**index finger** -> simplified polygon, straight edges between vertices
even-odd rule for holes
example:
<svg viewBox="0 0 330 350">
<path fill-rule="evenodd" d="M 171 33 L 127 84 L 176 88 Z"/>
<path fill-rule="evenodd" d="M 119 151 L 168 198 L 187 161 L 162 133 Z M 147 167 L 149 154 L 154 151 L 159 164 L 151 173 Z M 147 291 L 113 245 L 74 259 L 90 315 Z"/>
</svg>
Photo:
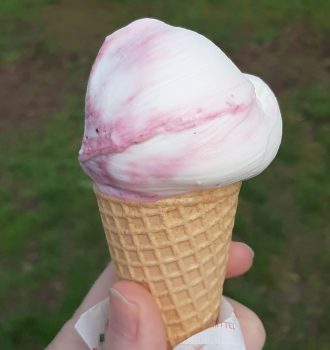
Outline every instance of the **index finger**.
<svg viewBox="0 0 330 350">
<path fill-rule="evenodd" d="M 243 274 L 249 270 L 252 265 L 253 261 L 254 253 L 252 249 L 246 244 L 241 242 L 236 242 L 232 241 L 230 245 L 227 265 L 226 278 L 230 278 L 239 276 Z"/>
</svg>

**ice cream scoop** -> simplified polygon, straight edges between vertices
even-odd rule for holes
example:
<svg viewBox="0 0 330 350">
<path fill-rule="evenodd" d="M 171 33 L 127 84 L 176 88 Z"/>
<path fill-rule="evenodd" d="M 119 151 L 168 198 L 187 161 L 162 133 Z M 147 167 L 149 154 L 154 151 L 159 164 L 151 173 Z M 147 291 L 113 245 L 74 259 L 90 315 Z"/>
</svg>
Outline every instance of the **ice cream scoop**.
<svg viewBox="0 0 330 350">
<path fill-rule="evenodd" d="M 261 79 L 241 72 L 222 50 L 204 36 L 190 30 L 171 26 L 154 19 L 140 19 L 108 36 L 99 51 L 91 72 L 86 95 L 85 128 L 79 159 L 84 170 L 93 180 L 100 191 L 123 199 L 154 200 L 184 193 L 235 183 L 257 175 L 265 169 L 275 157 L 281 141 L 282 127 L 281 115 L 276 98 L 270 89 Z"/>
</svg>

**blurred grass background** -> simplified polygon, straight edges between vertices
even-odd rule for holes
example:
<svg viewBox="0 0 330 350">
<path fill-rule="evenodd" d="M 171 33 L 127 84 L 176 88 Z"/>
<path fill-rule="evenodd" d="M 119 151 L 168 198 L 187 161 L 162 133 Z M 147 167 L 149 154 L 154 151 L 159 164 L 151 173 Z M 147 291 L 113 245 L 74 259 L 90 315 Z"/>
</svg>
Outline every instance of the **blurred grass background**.
<svg viewBox="0 0 330 350">
<path fill-rule="evenodd" d="M 329 349 L 330 301 L 329 269 L 330 265 L 329 206 L 330 198 L 329 173 L 330 129 L 329 125 L 330 49 L 328 45 L 330 2 L 325 0 L 254 0 L 126 1 L 88 0 L 0 0 L 0 160 L 1 164 L 0 209 L 0 306 L 0 349 L 43 349 L 77 306 L 108 260 L 108 255 L 94 197 L 88 180 L 78 165 L 77 154 L 83 129 L 84 92 L 89 71 L 98 49 L 107 34 L 137 18 L 151 16 L 201 32 L 221 47 L 243 71 L 258 75 L 267 81 L 278 96 L 284 120 L 284 138 L 277 160 L 260 176 L 243 184 L 235 230 L 235 238 L 249 243 L 256 253 L 254 266 L 247 276 L 226 283 L 226 293 L 254 309 L 264 321 L 269 336 L 265 349 Z"/>
</svg>

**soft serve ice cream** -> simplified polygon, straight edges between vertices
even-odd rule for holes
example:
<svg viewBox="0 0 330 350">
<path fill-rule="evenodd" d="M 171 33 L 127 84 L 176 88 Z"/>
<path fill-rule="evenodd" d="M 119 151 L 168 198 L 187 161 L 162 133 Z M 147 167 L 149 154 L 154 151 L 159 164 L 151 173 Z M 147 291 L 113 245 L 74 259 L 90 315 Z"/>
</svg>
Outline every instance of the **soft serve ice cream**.
<svg viewBox="0 0 330 350">
<path fill-rule="evenodd" d="M 101 192 L 123 199 L 149 201 L 203 189 L 219 187 L 251 178 L 264 170 L 274 158 L 280 145 L 282 130 L 281 114 L 276 98 L 270 89 L 261 79 L 241 72 L 229 58 L 212 42 L 198 33 L 185 29 L 171 26 L 155 19 L 140 19 L 108 36 L 102 46 L 91 71 L 86 95 L 85 128 L 79 159 L 84 170 L 93 180 Z"/>
</svg>

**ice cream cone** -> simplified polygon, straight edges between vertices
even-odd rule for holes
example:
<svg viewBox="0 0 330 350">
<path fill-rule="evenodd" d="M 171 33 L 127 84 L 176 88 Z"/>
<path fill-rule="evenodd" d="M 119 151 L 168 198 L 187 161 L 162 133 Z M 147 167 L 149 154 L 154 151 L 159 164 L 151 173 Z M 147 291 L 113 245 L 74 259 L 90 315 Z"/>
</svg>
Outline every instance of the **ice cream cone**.
<svg viewBox="0 0 330 350">
<path fill-rule="evenodd" d="M 241 182 L 224 187 L 171 197 L 154 202 L 136 202 L 123 200 L 103 194 L 94 186 L 102 220 L 112 260 L 119 278 L 139 282 L 149 290 L 156 300 L 166 326 L 169 349 L 196 333 L 215 324 L 219 313 L 219 306 L 229 247 Z"/>
</svg>

